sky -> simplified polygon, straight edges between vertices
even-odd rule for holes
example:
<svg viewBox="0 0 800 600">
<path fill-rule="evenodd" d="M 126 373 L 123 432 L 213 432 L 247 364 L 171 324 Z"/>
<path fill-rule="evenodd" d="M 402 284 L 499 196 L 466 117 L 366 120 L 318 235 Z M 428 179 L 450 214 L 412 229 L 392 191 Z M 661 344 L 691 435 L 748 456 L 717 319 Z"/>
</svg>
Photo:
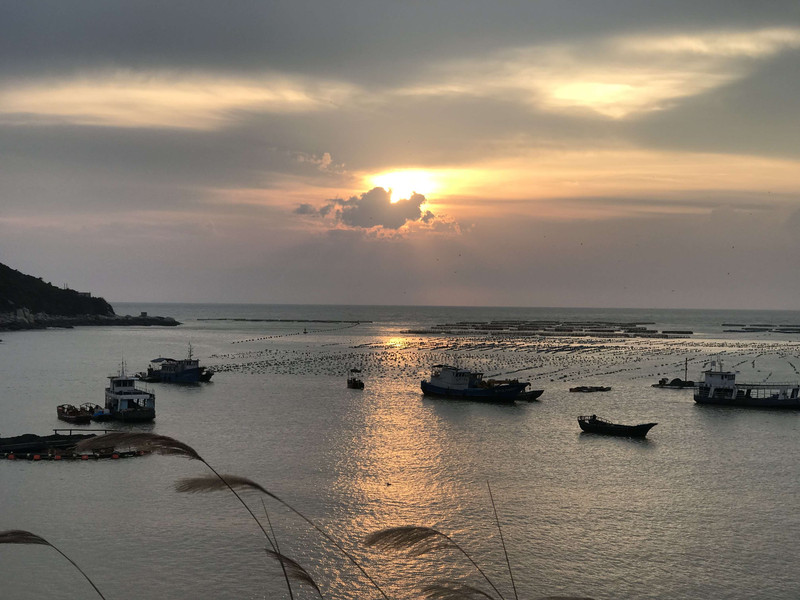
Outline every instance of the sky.
<svg viewBox="0 0 800 600">
<path fill-rule="evenodd" d="M 800 309 L 800 4 L 796 1 L 574 0 L 498 2 L 464 0 L 404 1 L 278 1 L 0 0 L 0 262 L 44 280 L 119 302 L 167 302 L 786 309 Z"/>
</svg>

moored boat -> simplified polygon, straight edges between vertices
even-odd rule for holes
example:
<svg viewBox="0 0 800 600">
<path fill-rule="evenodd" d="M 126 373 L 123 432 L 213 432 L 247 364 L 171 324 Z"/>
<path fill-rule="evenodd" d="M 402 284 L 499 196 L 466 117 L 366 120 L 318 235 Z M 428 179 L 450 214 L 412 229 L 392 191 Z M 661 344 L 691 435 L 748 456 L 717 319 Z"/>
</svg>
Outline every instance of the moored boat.
<svg viewBox="0 0 800 600">
<path fill-rule="evenodd" d="M 603 392 L 611 391 L 611 387 L 607 386 L 577 386 L 576 387 L 568 388 L 570 392 L 584 393 Z"/>
<path fill-rule="evenodd" d="M 724 370 L 721 361 L 711 361 L 711 368 L 703 372 L 704 380 L 695 387 L 694 396 L 695 402 L 699 404 L 722 405 L 742 407 L 763 408 L 800 409 L 800 383 L 736 383 L 736 372 Z"/>
<path fill-rule="evenodd" d="M 360 379 L 359 374 L 361 373 L 361 369 L 354 368 L 350 370 L 350 374 L 347 380 L 347 388 L 354 389 L 364 389 L 364 382 Z"/>
<path fill-rule="evenodd" d="M 635 425 L 626 425 L 613 423 L 604 419 L 600 418 L 594 415 L 588 416 L 579 416 L 578 421 L 580 428 L 585 432 L 624 437 L 645 437 L 651 428 L 658 423 L 647 423 Z"/>
<path fill-rule="evenodd" d="M 109 386 L 105 388 L 105 409 L 111 414 L 111 419 L 130 422 L 152 421 L 155 417 L 155 393 L 136 387 L 137 379 L 126 374 L 124 364 L 117 375 L 109 376 Z"/>
<path fill-rule="evenodd" d="M 447 365 L 433 365 L 430 379 L 421 381 L 421 389 L 425 395 L 455 399 L 460 399 L 500 403 L 511 403 L 518 399 L 530 383 L 516 380 L 484 380 L 482 373 Z"/>
<path fill-rule="evenodd" d="M 89 424 L 91 416 L 89 412 L 70 404 L 63 404 L 58 406 L 57 407 L 57 413 L 58 419 L 75 424 Z"/>
<path fill-rule="evenodd" d="M 201 366 L 198 359 L 193 358 L 192 348 L 190 343 L 187 358 L 183 359 L 176 359 L 164 357 L 153 359 L 145 372 L 138 373 L 137 378 L 147 382 L 170 383 L 187 383 L 208 382 L 214 374 L 213 370 Z"/>
</svg>

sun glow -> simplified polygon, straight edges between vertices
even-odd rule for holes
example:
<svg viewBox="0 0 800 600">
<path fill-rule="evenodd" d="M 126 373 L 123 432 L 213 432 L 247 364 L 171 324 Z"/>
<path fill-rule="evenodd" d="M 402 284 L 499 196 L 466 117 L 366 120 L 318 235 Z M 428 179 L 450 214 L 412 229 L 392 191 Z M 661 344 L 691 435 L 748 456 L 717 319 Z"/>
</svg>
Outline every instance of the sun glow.
<svg viewBox="0 0 800 600">
<path fill-rule="evenodd" d="M 376 175 L 369 178 L 370 183 L 374 186 L 382 187 L 387 190 L 391 190 L 392 194 L 391 202 L 395 203 L 402 199 L 408 199 L 415 193 L 426 195 L 430 194 L 436 191 L 437 185 L 431 173 L 424 170 L 404 170 L 388 172 Z"/>
</svg>

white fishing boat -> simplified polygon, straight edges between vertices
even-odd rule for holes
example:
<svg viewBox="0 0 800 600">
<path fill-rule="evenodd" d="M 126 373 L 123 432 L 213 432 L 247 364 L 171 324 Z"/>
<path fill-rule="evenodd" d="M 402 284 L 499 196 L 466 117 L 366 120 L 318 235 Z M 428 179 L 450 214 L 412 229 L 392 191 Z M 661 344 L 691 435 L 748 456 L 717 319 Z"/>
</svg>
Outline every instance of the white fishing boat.
<svg viewBox="0 0 800 600">
<path fill-rule="evenodd" d="M 800 383 L 772 383 L 768 382 L 756 383 L 736 382 L 736 372 L 724 370 L 721 361 L 711 361 L 711 368 L 703 372 L 704 380 L 695 387 L 694 400 L 699 404 L 724 405 L 745 407 L 768 408 L 781 408 L 800 409 Z"/>
<path fill-rule="evenodd" d="M 129 422 L 152 421 L 155 417 L 155 394 L 148 390 L 137 387 L 137 378 L 127 375 L 123 363 L 117 375 L 109 376 L 109 386 L 105 388 L 105 406 L 111 419 Z"/>
</svg>

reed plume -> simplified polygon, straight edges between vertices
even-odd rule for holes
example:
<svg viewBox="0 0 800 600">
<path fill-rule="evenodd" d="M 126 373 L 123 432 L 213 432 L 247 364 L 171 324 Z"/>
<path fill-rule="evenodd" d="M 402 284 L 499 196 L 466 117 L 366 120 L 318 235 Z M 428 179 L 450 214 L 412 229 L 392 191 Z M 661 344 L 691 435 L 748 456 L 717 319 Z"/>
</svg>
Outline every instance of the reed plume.
<svg viewBox="0 0 800 600">
<path fill-rule="evenodd" d="M 383 550 L 398 550 L 405 551 L 411 556 L 420 556 L 430 552 L 446 549 L 454 549 L 462 553 L 483 577 L 501 600 L 506 600 L 491 580 L 474 560 L 466 550 L 445 534 L 433 528 L 417 526 L 400 526 L 385 529 L 371 533 L 365 537 L 364 542 L 367 546 L 374 547 Z"/>
<path fill-rule="evenodd" d="M 232 490 L 236 488 L 257 490 L 278 502 L 301 518 L 324 537 L 352 563 L 371 583 L 384 599 L 389 600 L 387 595 L 377 583 L 352 555 L 338 542 L 323 529 L 302 513 L 285 501 L 259 484 L 247 478 L 233 475 L 225 475 L 217 474 L 217 480 L 209 476 L 186 478 L 179 480 L 176 484 L 175 491 L 192 493 L 215 491 L 228 487 Z"/>
<path fill-rule="evenodd" d="M 101 598 L 106 599 L 94 583 L 82 569 L 68 556 L 57 547 L 40 536 L 24 530 L 6 530 L 0 532 L 0 544 L 22 544 L 45 545 L 51 547 L 69 562 L 78 570 L 94 589 Z"/>
<path fill-rule="evenodd" d="M 186 444 L 171 437 L 143 432 L 135 433 L 119 432 L 105 434 L 82 440 L 76 445 L 76 453 L 82 453 L 100 450 L 117 449 L 125 447 L 133 450 L 164 455 L 181 456 L 205 462 L 195 450 Z"/>
<path fill-rule="evenodd" d="M 307 585 L 311 587 L 319 594 L 320 598 L 323 598 L 322 592 L 310 574 L 298 563 L 292 559 L 278 552 L 269 549 L 265 549 L 267 555 L 276 560 L 284 567 L 285 571 L 291 579 Z"/>
</svg>

